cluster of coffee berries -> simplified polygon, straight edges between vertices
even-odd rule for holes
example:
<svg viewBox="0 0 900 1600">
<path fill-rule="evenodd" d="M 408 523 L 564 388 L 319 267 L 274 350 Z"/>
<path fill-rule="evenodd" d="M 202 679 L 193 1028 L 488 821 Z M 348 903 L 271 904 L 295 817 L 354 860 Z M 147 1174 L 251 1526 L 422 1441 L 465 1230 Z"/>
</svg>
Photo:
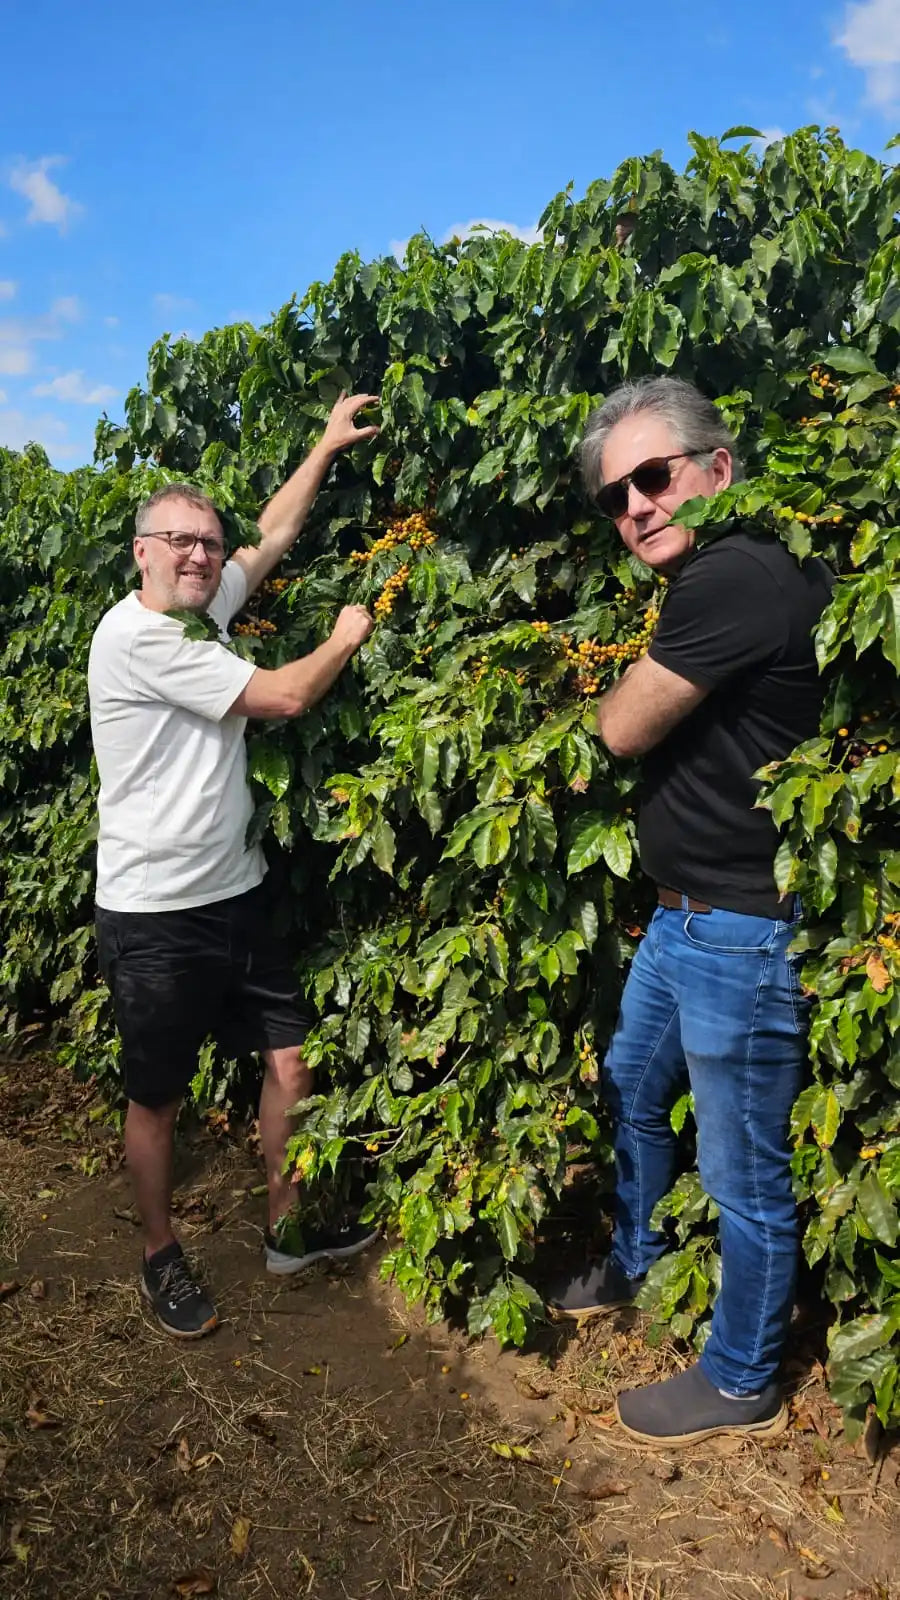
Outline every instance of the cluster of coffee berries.
<svg viewBox="0 0 900 1600">
<path fill-rule="evenodd" d="M 600 673 L 602 668 L 632 662 L 640 658 L 645 652 L 651 640 L 659 613 L 655 605 L 649 605 L 644 613 L 643 624 L 641 631 L 620 643 L 599 644 L 595 641 L 583 641 L 573 649 L 567 635 L 562 640 L 566 660 L 576 671 L 576 689 L 581 693 L 589 696 L 597 693 L 600 687 Z"/>
<path fill-rule="evenodd" d="M 887 404 L 890 409 L 897 409 L 898 401 L 900 401 L 900 385 L 895 385 L 889 390 Z"/>
<path fill-rule="evenodd" d="M 540 634 L 547 634 L 550 630 L 550 623 L 545 621 L 533 621 L 530 625 L 534 631 Z"/>
<path fill-rule="evenodd" d="M 863 760 L 874 755 L 885 755 L 890 747 L 883 740 L 874 745 L 859 737 L 851 737 L 848 727 L 839 727 L 836 736 L 840 740 L 848 741 L 844 753 L 846 757 L 848 766 L 855 769 L 861 764 Z M 871 720 L 871 715 L 863 714 L 861 721 L 865 723 Z"/>
<path fill-rule="evenodd" d="M 351 552 L 350 561 L 359 566 L 367 564 L 381 554 L 391 550 L 408 541 L 411 549 L 427 548 L 436 542 L 437 534 L 431 527 L 425 513 L 415 512 L 405 517 L 396 517 L 388 523 L 386 531 L 368 550 Z"/>
<path fill-rule="evenodd" d="M 239 636 L 260 638 L 276 634 L 278 630 L 274 624 L 263 619 L 255 618 L 243 623 L 236 624 L 233 630 L 234 634 Z"/>
<path fill-rule="evenodd" d="M 387 581 L 375 602 L 374 608 L 374 615 L 377 621 L 384 621 L 391 615 L 398 597 L 408 584 L 411 567 L 405 562 Z"/>
<path fill-rule="evenodd" d="M 284 592 L 291 584 L 292 580 L 285 577 L 277 577 L 266 580 L 262 585 L 260 591 L 261 594 L 269 594 L 277 596 Z"/>
<path fill-rule="evenodd" d="M 586 1035 L 582 1035 L 581 1043 L 578 1051 L 579 1067 L 579 1077 L 583 1083 L 592 1084 L 597 1082 L 599 1075 L 599 1068 L 592 1041 Z"/>
<path fill-rule="evenodd" d="M 896 935 L 896 931 L 890 934 L 881 934 L 877 936 L 877 942 L 881 948 L 889 953 L 895 953 L 900 951 L 900 939 Z M 885 925 L 896 930 L 900 927 L 900 912 L 885 913 L 883 920 Z"/>
<path fill-rule="evenodd" d="M 776 513 L 778 520 L 788 520 L 811 526 L 838 526 L 844 522 L 844 514 L 840 511 L 826 511 L 816 514 L 797 511 L 785 507 L 779 509 Z"/>
<path fill-rule="evenodd" d="M 823 395 L 832 394 L 837 397 L 841 391 L 841 385 L 829 373 L 826 368 L 816 363 L 810 370 L 810 379 L 813 386 L 821 391 Z"/>
<path fill-rule="evenodd" d="M 499 679 L 513 678 L 520 687 L 524 685 L 526 678 L 526 673 L 523 669 L 514 670 L 503 667 L 496 667 L 495 674 Z M 473 669 L 473 679 L 478 684 L 489 670 L 490 660 L 487 655 L 482 655 L 477 660 Z"/>
</svg>

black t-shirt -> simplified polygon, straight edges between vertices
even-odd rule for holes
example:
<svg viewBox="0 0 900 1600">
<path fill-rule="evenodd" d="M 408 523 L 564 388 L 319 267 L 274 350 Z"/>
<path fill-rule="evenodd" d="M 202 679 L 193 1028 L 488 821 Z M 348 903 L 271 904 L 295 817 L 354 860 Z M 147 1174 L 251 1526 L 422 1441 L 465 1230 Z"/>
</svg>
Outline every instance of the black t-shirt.
<svg viewBox="0 0 900 1600">
<path fill-rule="evenodd" d="M 825 563 L 816 557 L 801 565 L 778 539 L 738 530 L 693 552 L 670 586 L 649 653 L 654 661 L 709 691 L 706 700 L 645 757 L 639 834 L 642 868 L 658 883 L 725 909 L 772 917 L 778 914 L 773 865 L 779 837 L 769 812 L 753 809 L 759 787 L 751 775 L 766 763 L 786 757 L 794 746 L 818 732 L 823 689 L 815 658 L 812 633 L 830 597 L 834 577 Z"/>
</svg>

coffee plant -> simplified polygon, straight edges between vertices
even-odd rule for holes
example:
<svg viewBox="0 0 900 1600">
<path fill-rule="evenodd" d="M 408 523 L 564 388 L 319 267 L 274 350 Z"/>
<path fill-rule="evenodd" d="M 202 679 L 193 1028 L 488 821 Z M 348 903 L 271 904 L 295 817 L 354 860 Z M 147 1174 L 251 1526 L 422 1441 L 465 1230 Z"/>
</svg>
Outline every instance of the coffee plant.
<svg viewBox="0 0 900 1600">
<path fill-rule="evenodd" d="M 900 710 L 900 263 L 898 167 L 846 146 L 835 129 L 805 128 L 758 153 L 751 128 L 716 139 L 694 135 L 683 174 L 656 155 L 629 160 L 578 198 L 566 189 L 546 206 L 537 245 L 487 231 L 440 246 L 415 236 L 403 262 L 350 255 L 261 329 L 241 325 L 153 346 L 146 385 L 129 393 L 122 422 L 99 422 L 94 466 L 63 476 L 37 448 L 0 455 L 0 895 L 3 907 L 0 1006 L 8 1033 L 50 1017 L 72 1067 L 112 1083 L 115 1052 L 106 993 L 96 976 L 90 928 L 95 782 L 86 717 L 84 670 L 91 629 L 129 582 L 134 507 L 156 485 L 186 475 L 215 497 L 232 538 L 252 538 L 258 509 L 307 451 L 340 389 L 380 391 L 382 435 L 337 462 L 290 559 L 238 620 L 235 647 L 271 667 L 315 646 L 344 602 L 370 605 L 379 626 L 332 694 L 299 722 L 250 728 L 250 766 L 281 915 L 319 1019 L 308 1045 L 317 1085 L 290 1146 L 300 1191 L 331 1173 L 363 1172 L 369 1210 L 391 1233 L 385 1270 L 433 1315 L 464 1301 L 471 1331 L 521 1343 L 541 1308 L 527 1266 L 574 1160 L 610 1163 L 597 1075 L 628 961 L 653 902 L 634 850 L 637 765 L 612 759 L 593 733 L 595 699 L 647 645 L 665 590 L 584 502 L 573 457 L 591 407 L 625 377 L 668 370 L 716 396 L 747 460 L 748 480 L 685 513 L 705 540 L 743 519 L 783 537 L 799 559 L 821 553 L 841 576 L 816 640 L 827 689 L 820 735 L 762 774 L 760 798 L 782 831 L 777 882 L 803 895 L 802 980 L 814 996 L 809 1080 L 794 1109 L 795 1172 L 807 1256 L 833 1306 L 829 1377 L 852 1430 L 873 1401 L 884 1424 L 900 1421 L 900 983 Z M 687 1171 L 662 1207 L 677 1236 L 645 1292 L 659 1325 L 701 1343 L 718 1272 L 710 1203 Z M 228 1099 L 229 1071 L 207 1051 L 195 1085 L 199 1099 Z"/>
</svg>

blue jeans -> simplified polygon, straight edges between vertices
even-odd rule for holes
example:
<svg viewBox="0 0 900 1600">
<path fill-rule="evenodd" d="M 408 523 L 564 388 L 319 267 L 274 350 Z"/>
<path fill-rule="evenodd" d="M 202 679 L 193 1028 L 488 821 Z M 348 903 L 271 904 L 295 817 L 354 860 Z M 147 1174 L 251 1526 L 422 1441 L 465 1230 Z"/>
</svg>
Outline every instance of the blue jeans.
<svg viewBox="0 0 900 1600">
<path fill-rule="evenodd" d="M 704 913 L 658 908 L 638 949 L 625 987 L 620 1014 L 604 1065 L 604 1088 L 614 1119 L 618 1183 L 612 1258 L 628 1277 L 642 1276 L 667 1247 L 663 1236 L 649 1227 L 652 1210 L 674 1181 L 677 1147 L 668 1112 L 688 1080 L 695 1098 L 700 1182 L 719 1207 L 722 1282 L 701 1364 L 716 1386 L 737 1395 L 758 1393 L 776 1374 L 793 1305 L 798 1249 L 798 1221 L 790 1174 L 789 1117 L 805 1073 L 808 1004 L 800 990 L 794 959 L 786 954 L 795 930 L 790 922 L 719 910 Z"/>
</svg>

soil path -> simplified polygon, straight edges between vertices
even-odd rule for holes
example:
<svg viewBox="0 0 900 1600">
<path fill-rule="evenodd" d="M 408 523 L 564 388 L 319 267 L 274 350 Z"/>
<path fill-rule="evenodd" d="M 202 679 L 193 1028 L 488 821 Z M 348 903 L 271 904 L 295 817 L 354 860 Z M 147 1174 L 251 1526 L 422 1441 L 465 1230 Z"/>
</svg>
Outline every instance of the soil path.
<svg viewBox="0 0 900 1600">
<path fill-rule="evenodd" d="M 52 1072 L 23 1084 L 21 1067 L 0 1071 L 0 1591 L 11 1600 L 149 1600 L 174 1595 L 490 1600 L 501 1594 L 580 1600 L 777 1597 L 781 1600 L 889 1600 L 900 1563 L 898 1463 L 890 1451 L 871 1463 L 844 1443 L 818 1376 L 798 1373 L 792 1428 L 770 1449 L 732 1441 L 676 1455 L 644 1457 L 620 1446 L 608 1419 L 611 1396 L 622 1383 L 643 1381 L 686 1357 L 648 1350 L 633 1314 L 608 1319 L 523 1357 L 470 1341 L 443 1323 L 428 1327 L 378 1275 L 379 1248 L 347 1268 L 280 1282 L 260 1271 L 259 1166 L 249 1148 L 202 1133 L 182 1147 L 178 1205 L 181 1237 L 210 1277 L 224 1322 L 213 1338 L 182 1346 L 168 1339 L 144 1313 L 135 1286 L 140 1245 L 115 1144 L 87 1122 L 84 1095 Z"/>
</svg>

